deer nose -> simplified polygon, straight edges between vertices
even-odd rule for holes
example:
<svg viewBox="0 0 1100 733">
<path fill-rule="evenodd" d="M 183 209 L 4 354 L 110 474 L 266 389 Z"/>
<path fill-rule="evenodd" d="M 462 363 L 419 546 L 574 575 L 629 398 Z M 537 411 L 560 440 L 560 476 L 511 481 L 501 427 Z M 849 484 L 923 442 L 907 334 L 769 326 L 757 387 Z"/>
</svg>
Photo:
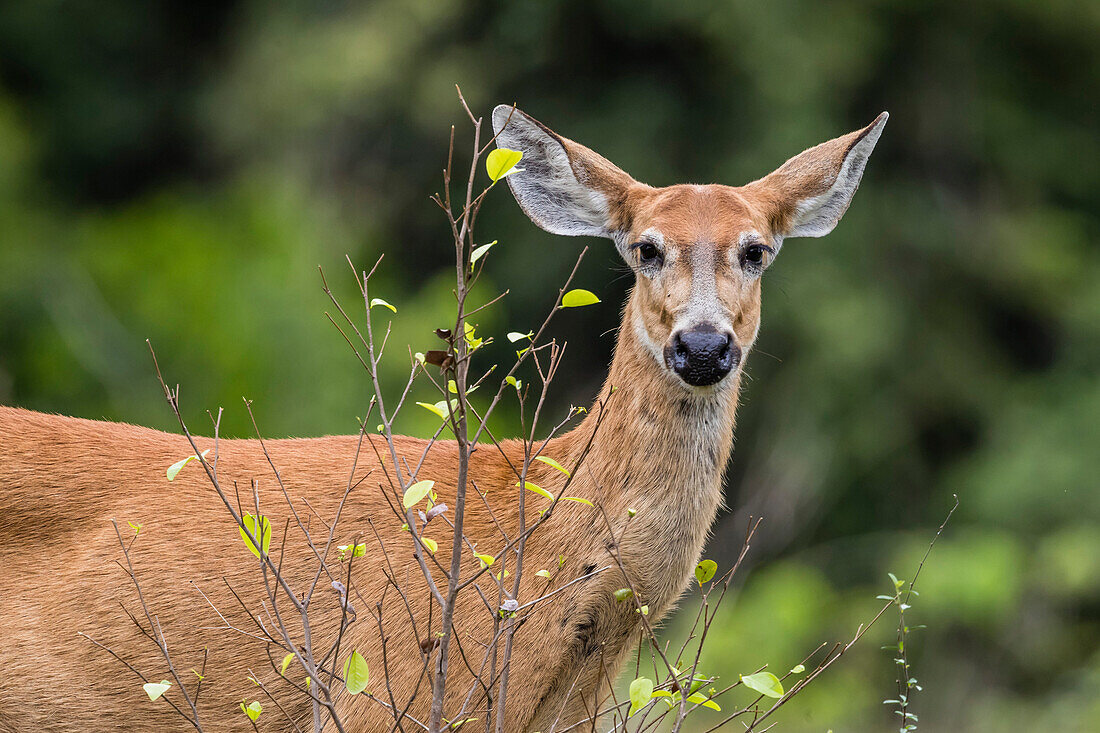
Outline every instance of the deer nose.
<svg viewBox="0 0 1100 733">
<path fill-rule="evenodd" d="M 715 384 L 727 375 L 741 360 L 741 350 L 728 333 L 719 331 L 709 324 L 703 324 L 692 328 L 676 332 L 664 350 L 666 364 L 687 383 L 693 386 L 706 386 Z"/>
</svg>

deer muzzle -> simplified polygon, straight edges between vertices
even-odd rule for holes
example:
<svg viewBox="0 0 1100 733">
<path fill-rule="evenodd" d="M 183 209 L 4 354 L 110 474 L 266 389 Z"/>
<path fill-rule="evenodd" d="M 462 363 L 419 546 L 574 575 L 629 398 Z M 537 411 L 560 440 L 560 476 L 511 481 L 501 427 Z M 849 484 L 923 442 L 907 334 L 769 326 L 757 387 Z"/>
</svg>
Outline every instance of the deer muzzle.
<svg viewBox="0 0 1100 733">
<path fill-rule="evenodd" d="M 690 386 L 709 386 L 719 382 L 740 363 L 742 352 L 730 333 L 718 330 L 711 325 L 706 323 L 675 332 L 664 349 L 665 364 Z"/>
</svg>

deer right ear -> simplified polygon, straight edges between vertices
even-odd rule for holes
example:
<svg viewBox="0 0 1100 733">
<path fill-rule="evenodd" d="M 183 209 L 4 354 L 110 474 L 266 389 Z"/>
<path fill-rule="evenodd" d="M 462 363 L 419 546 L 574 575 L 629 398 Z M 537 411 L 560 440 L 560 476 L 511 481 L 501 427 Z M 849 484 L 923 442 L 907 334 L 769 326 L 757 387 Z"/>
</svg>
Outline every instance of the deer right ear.
<svg viewBox="0 0 1100 733">
<path fill-rule="evenodd" d="M 492 119 L 497 146 L 522 152 L 521 170 L 506 179 L 517 202 L 533 222 L 546 231 L 561 235 L 610 237 L 627 226 L 624 203 L 627 191 L 635 182 L 630 176 L 588 148 L 558 135 L 534 119 L 512 106 L 500 105 L 495 108 Z"/>
</svg>

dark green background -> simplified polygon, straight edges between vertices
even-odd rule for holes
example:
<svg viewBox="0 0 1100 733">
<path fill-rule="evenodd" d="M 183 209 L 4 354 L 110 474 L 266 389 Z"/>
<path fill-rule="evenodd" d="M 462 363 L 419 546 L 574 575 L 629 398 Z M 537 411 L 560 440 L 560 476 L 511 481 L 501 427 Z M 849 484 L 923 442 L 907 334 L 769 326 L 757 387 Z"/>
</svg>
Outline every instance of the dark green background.
<svg viewBox="0 0 1100 733">
<path fill-rule="evenodd" d="M 727 502 L 707 554 L 729 566 L 750 513 L 765 517 L 736 597 L 716 625 L 704 670 L 730 681 L 766 662 L 782 672 L 823 640 L 845 638 L 873 614 L 890 570 L 907 579 L 957 492 L 962 505 L 924 572 L 911 621 L 929 625 L 911 637 L 912 668 L 924 686 L 913 705 L 927 731 L 1086 731 L 1100 715 L 1100 378 L 1100 132 L 1095 101 L 1100 79 L 1100 4 L 1067 0 L 972 2 L 731 2 L 382 0 L 369 2 L 21 1 L 0 5 L 0 402 L 50 411 L 172 428 L 143 340 L 151 338 L 194 426 L 208 407 L 227 406 L 226 432 L 250 434 L 240 396 L 251 397 L 268 436 L 352 432 L 369 394 L 367 382 L 339 334 L 326 322 L 317 265 L 352 306 L 354 288 L 343 254 L 365 266 L 386 252 L 375 291 L 398 306 L 386 377 L 396 387 L 408 352 L 430 348 L 451 307 L 448 231 L 427 196 L 438 189 L 449 124 L 469 132 L 452 88 L 458 82 L 477 111 L 513 101 L 560 132 L 588 144 L 646 183 L 745 182 L 770 171 L 795 151 L 867 124 L 883 108 L 892 116 L 848 216 L 827 240 L 791 240 L 766 278 L 762 335 L 749 367 Z M 552 400 L 558 411 L 592 399 L 610 355 L 619 306 L 631 281 L 608 243 L 551 237 L 530 225 L 505 191 L 495 191 L 480 223 L 480 240 L 497 239 L 480 296 L 511 289 L 503 304 L 479 319 L 482 332 L 498 336 L 537 324 L 583 244 L 592 246 L 577 283 L 602 295 L 602 305 L 562 314 L 555 329 L 570 349 Z M 861 731 L 897 728 L 883 698 L 893 697 L 890 615 L 866 641 L 780 716 L 785 731 Z M 424 434 L 433 418 L 415 407 L 397 423 L 403 432 Z M 514 415 L 504 412 L 497 430 L 514 432 Z M 484 361 L 507 357 L 502 343 Z"/>
</svg>

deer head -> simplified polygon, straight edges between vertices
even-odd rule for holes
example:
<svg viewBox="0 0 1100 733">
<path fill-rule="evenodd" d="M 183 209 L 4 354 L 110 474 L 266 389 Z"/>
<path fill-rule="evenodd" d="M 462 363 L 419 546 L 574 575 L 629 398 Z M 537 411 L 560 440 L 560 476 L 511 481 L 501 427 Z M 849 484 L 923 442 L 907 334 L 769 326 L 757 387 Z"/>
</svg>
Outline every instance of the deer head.
<svg viewBox="0 0 1100 733">
<path fill-rule="evenodd" d="M 689 391 L 707 393 L 723 389 L 740 367 L 757 334 L 760 320 L 761 276 L 776 256 L 786 238 L 824 236 L 834 228 L 848 207 L 889 115 L 883 112 L 867 127 L 808 149 L 763 178 L 740 187 L 720 185 L 679 185 L 657 188 L 640 183 L 597 153 L 557 134 L 516 108 L 501 104 L 493 112 L 497 146 L 522 151 L 524 170 L 507 178 L 514 197 L 531 220 L 548 232 L 571 236 L 594 236 L 610 238 L 637 278 L 624 315 L 638 339 L 670 381 Z"/>
</svg>

